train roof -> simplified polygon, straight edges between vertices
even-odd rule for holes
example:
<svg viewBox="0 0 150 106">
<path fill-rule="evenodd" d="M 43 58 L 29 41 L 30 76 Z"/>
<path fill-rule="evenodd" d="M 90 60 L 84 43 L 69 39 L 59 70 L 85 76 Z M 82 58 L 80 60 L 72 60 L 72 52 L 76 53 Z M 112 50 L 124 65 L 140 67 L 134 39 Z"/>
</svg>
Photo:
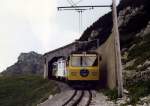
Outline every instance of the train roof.
<svg viewBox="0 0 150 106">
<path fill-rule="evenodd" d="M 76 51 L 71 53 L 72 54 L 96 54 L 97 56 L 98 53 L 94 51 Z"/>
</svg>

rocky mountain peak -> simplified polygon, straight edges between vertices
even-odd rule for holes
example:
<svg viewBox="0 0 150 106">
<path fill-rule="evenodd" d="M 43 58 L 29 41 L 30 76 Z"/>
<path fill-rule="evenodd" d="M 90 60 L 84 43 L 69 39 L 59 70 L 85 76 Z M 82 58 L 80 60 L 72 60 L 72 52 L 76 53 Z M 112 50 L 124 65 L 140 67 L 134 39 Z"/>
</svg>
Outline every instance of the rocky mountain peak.
<svg viewBox="0 0 150 106">
<path fill-rule="evenodd" d="M 33 51 L 32 51 L 28 53 L 21 53 L 19 57 L 18 56 L 18 61 L 21 62 L 26 62 L 33 63 L 38 62 L 40 61 L 36 61 L 42 58 L 42 55 L 37 53 Z"/>
<path fill-rule="evenodd" d="M 32 51 L 28 53 L 21 53 L 18 58 L 18 61 L 13 65 L 9 67 L 4 71 L 3 70 L 2 74 L 10 76 L 13 75 L 28 75 L 30 74 L 43 75 L 43 59 L 42 55 L 37 53 L 33 51 Z"/>
</svg>

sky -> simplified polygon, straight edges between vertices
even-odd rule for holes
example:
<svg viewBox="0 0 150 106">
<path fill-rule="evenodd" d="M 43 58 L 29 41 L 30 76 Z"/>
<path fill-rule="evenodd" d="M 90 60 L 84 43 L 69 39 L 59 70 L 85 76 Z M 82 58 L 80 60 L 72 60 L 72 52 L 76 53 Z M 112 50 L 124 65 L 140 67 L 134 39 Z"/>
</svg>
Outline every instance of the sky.
<svg viewBox="0 0 150 106">
<path fill-rule="evenodd" d="M 110 11 L 110 9 L 108 8 L 96 8 L 92 10 L 87 10 L 83 12 L 82 17 L 83 22 L 82 23 L 82 27 L 79 33 L 79 13 L 75 11 L 57 11 L 57 7 L 60 6 L 69 6 L 71 5 L 67 2 L 70 0 L 0 0 L 0 72 L 4 70 L 9 66 L 10 66 L 16 62 L 18 57 L 21 52 L 27 52 L 34 51 L 39 53 L 42 54 L 70 43 L 74 41 L 80 37 L 84 30 L 88 27 L 99 18 L 103 15 Z M 109 5 L 113 2 L 110 0 L 71 0 L 74 2 L 79 4 L 76 5 Z M 119 0 L 117 0 L 118 4 Z"/>
</svg>

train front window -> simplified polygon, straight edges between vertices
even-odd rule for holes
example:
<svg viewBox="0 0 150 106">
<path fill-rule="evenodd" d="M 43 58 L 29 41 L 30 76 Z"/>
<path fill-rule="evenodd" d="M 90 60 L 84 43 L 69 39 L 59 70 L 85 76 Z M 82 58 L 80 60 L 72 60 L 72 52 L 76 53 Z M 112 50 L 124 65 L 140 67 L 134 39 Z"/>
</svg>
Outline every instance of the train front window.
<svg viewBox="0 0 150 106">
<path fill-rule="evenodd" d="M 82 66 L 97 66 L 98 61 L 97 63 L 97 57 L 95 56 L 83 56 L 82 59 Z"/>
<path fill-rule="evenodd" d="M 73 56 L 71 61 L 71 65 L 77 67 L 81 67 L 81 56 Z"/>
<path fill-rule="evenodd" d="M 75 67 L 84 67 L 97 66 L 98 65 L 98 61 L 97 56 L 73 56 L 71 61 L 71 65 Z"/>
</svg>

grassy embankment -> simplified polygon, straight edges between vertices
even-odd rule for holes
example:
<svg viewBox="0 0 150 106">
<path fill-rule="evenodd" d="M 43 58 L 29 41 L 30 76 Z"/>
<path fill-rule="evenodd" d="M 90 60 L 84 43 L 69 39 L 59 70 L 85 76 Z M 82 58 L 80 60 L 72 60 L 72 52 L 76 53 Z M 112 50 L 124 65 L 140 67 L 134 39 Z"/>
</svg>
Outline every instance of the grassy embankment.
<svg viewBox="0 0 150 106">
<path fill-rule="evenodd" d="M 50 94 L 54 94 L 59 92 L 60 91 L 56 84 L 53 82 L 46 79 L 45 80 L 41 77 L 35 76 L 22 76 L 18 77 L 0 77 L 0 106 L 35 106 L 39 103 L 47 99 Z"/>
</svg>

